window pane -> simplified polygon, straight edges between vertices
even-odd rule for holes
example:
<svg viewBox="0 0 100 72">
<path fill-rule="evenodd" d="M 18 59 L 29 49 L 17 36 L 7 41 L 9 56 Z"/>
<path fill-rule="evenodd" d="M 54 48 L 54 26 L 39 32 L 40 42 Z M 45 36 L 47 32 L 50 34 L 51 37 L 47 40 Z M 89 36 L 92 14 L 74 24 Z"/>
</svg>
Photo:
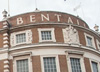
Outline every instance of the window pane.
<svg viewBox="0 0 100 72">
<path fill-rule="evenodd" d="M 28 59 L 24 59 L 26 60 L 17 60 L 17 72 L 29 72 L 28 67 Z"/>
<path fill-rule="evenodd" d="M 97 62 L 96 64 L 96 62 L 92 62 L 92 64 L 93 72 L 98 72 Z"/>
<path fill-rule="evenodd" d="M 52 40 L 51 33 L 51 31 L 41 31 L 41 34 L 42 40 Z"/>
<path fill-rule="evenodd" d="M 81 70 L 80 59 L 76 58 L 70 58 L 71 66 L 72 72 L 83 72 Z"/>
<path fill-rule="evenodd" d="M 87 36 L 87 41 L 89 46 L 93 46 L 92 43 L 92 38 Z"/>
<path fill-rule="evenodd" d="M 57 72 L 56 67 L 55 57 L 45 57 L 44 59 L 43 57 L 44 65 L 44 71 L 47 72 Z"/>
<path fill-rule="evenodd" d="M 17 34 L 16 37 L 16 43 L 21 43 L 26 42 L 26 34 L 24 33 L 20 34 Z"/>
</svg>

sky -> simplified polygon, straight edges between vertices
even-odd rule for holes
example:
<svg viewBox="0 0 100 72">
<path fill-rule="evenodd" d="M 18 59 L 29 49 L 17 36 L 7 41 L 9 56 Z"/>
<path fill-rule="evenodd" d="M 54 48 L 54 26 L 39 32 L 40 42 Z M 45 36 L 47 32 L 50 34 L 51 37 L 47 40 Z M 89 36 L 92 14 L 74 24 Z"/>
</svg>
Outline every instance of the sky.
<svg viewBox="0 0 100 72">
<path fill-rule="evenodd" d="M 94 28 L 95 24 L 99 26 L 99 32 L 100 30 L 100 13 L 99 15 L 100 11 L 100 0 L 69 0 L 63 1 L 65 0 L 0 0 L 1 1 L 0 4 L 0 19 L 1 21 L 3 19 L 2 15 L 2 11 L 4 11 L 4 9 L 10 12 L 10 16 L 14 16 L 16 15 L 25 13 L 30 12 L 34 12 L 36 8 L 36 7 L 41 11 L 56 11 L 68 13 L 73 15 L 77 16 L 77 15 L 87 23 L 92 30 L 94 30 Z M 78 7 L 76 11 L 74 11 L 74 7 L 75 8 Z M 9 11 L 8 8 L 8 1 L 9 1 Z"/>
</svg>

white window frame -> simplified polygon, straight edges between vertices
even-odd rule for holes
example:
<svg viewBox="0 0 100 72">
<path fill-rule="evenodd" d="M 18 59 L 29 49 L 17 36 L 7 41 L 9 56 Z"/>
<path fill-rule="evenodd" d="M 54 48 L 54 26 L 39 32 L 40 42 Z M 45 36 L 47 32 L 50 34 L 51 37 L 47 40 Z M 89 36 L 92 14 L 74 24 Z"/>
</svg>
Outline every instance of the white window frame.
<svg viewBox="0 0 100 72">
<path fill-rule="evenodd" d="M 84 60 L 83 56 L 79 55 L 71 54 L 67 54 L 69 55 L 65 58 L 67 58 L 68 68 L 68 72 L 72 72 L 71 63 L 70 58 L 76 58 L 80 59 L 80 63 L 81 69 L 82 72 L 86 72 L 85 69 Z"/>
<path fill-rule="evenodd" d="M 38 28 L 39 38 L 39 42 L 46 42 L 51 41 L 56 42 L 54 30 L 54 28 Z M 41 31 L 51 31 L 51 34 L 52 40 L 42 40 L 41 33 Z"/>
<path fill-rule="evenodd" d="M 27 43 L 27 33 L 24 31 L 20 32 L 17 32 L 15 36 L 15 41 L 16 45 L 23 44 Z M 26 37 L 26 42 L 18 43 L 16 43 L 16 35 L 23 34 L 25 33 Z"/>
<path fill-rule="evenodd" d="M 88 46 L 96 49 L 94 39 L 94 37 L 86 33 L 84 33 L 86 42 L 86 46 Z M 87 37 L 90 37 L 92 40 L 92 46 L 88 45 Z"/>
<path fill-rule="evenodd" d="M 58 55 L 42 55 L 41 58 L 41 66 L 42 72 L 46 72 L 44 70 L 44 63 L 43 58 L 46 57 L 55 57 L 56 64 L 56 68 L 57 72 L 60 72 L 59 62 Z"/>
<path fill-rule="evenodd" d="M 25 31 L 21 31 L 12 33 L 11 32 L 10 41 L 11 46 L 17 46 L 15 45 L 25 44 L 32 43 L 32 31 L 30 30 L 23 30 Z M 26 42 L 18 43 L 16 43 L 16 35 L 21 34 L 22 34 L 25 33 L 26 37 Z"/>
<path fill-rule="evenodd" d="M 90 59 L 90 64 L 92 72 L 93 72 L 92 62 L 93 62 L 97 63 L 98 71 L 99 72 L 100 72 L 100 65 L 99 61 L 92 59 Z"/>
<path fill-rule="evenodd" d="M 29 56 L 21 56 L 17 57 L 14 57 L 14 61 L 13 64 L 14 62 L 13 67 L 13 72 L 17 72 L 17 62 L 15 61 L 19 60 L 28 59 L 28 64 L 29 72 L 33 72 L 32 67 L 32 63 L 30 58 L 32 57 Z"/>
</svg>

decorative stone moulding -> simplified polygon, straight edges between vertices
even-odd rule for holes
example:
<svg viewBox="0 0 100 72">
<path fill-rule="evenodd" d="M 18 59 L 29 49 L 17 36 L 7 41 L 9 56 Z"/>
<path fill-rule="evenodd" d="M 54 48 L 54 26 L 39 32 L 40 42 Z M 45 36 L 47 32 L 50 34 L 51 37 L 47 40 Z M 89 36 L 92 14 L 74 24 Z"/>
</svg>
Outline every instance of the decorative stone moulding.
<svg viewBox="0 0 100 72">
<path fill-rule="evenodd" d="M 27 44 L 32 43 L 32 31 L 30 30 L 27 30 L 23 31 L 11 33 L 10 38 L 10 42 L 11 46 L 21 45 L 19 44 L 17 44 L 16 41 L 16 35 L 18 34 L 25 33 L 26 35 L 26 42 L 22 43 L 21 44 Z"/>
<path fill-rule="evenodd" d="M 79 44 L 79 40 L 78 31 L 72 26 L 70 25 L 64 29 L 63 30 L 64 42 L 66 43 L 70 43 Z"/>
</svg>

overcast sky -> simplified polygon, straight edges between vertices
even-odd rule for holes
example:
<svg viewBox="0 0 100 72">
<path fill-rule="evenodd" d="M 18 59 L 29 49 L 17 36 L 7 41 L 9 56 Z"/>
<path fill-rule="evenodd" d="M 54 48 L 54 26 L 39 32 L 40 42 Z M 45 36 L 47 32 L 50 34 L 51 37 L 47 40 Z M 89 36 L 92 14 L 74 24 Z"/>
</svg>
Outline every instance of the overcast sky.
<svg viewBox="0 0 100 72">
<path fill-rule="evenodd" d="M 91 29 L 93 29 L 93 28 L 96 23 L 99 27 L 100 25 L 100 13 L 99 15 L 100 11 L 100 0 L 65 0 L 67 1 L 61 0 L 35 0 L 37 1 L 33 0 L 9 0 L 10 10 L 10 15 L 12 16 L 20 14 L 29 12 L 33 12 L 35 9 L 37 5 L 37 8 L 41 11 L 58 11 L 67 13 L 77 16 L 77 14 L 88 24 Z M 0 20 L 2 20 L 2 12 L 5 8 L 8 12 L 8 0 L 0 0 L 1 1 L 0 4 Z M 74 7 L 75 9 L 79 4 L 80 6 L 81 7 L 76 10 L 78 11 L 74 11 Z M 100 26 L 99 29 L 100 31 Z M 81 2 L 81 6 L 80 4 Z"/>
</svg>

